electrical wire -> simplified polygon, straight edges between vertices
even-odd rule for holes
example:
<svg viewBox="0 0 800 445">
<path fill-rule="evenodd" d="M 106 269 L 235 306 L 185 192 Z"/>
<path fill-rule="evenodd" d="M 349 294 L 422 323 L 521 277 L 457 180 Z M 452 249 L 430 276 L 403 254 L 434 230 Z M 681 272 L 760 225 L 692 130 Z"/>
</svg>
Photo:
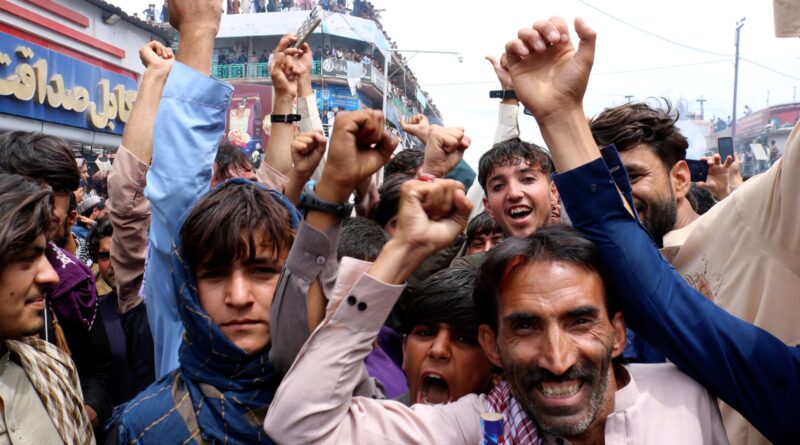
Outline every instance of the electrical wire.
<svg viewBox="0 0 800 445">
<path fill-rule="evenodd" d="M 578 0 L 579 2 L 596 11 L 624 25 L 663 41 L 683 48 L 702 53 L 733 58 L 735 55 L 721 53 L 691 46 L 654 33 L 645 29 L 630 23 L 613 15 L 598 8 L 585 0 Z M 782 76 L 796 80 L 800 80 L 800 78 L 774 69 L 744 57 L 740 56 L 739 59 L 745 61 L 761 68 Z"/>
<path fill-rule="evenodd" d="M 592 73 L 592 76 L 613 75 L 652 71 L 689 67 L 701 65 L 714 64 L 732 61 L 729 59 L 718 59 L 718 60 L 698 62 L 692 63 L 654 67 L 642 68 L 628 70 Z M 426 87 L 453 86 L 469 85 L 492 84 L 498 84 L 497 79 L 492 81 L 471 81 L 456 83 L 447 82 L 449 83 L 432 84 L 420 85 Z"/>
</svg>

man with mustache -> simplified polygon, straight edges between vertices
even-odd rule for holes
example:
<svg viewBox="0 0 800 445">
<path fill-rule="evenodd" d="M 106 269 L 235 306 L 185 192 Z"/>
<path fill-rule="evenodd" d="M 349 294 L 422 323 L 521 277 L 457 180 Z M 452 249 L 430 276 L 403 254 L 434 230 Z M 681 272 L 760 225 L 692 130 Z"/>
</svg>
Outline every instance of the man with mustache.
<svg viewBox="0 0 800 445">
<path fill-rule="evenodd" d="M 481 438 L 480 414 L 488 412 L 502 412 L 507 444 L 552 443 L 675 443 L 690 444 L 727 443 L 715 401 L 703 388 L 669 364 L 623 366 L 616 362 L 625 345 L 625 324 L 605 286 L 608 281 L 597 248 L 574 230 L 560 225 L 542 228 L 527 238 L 510 238 L 489 252 L 478 277 L 474 295 L 480 324 L 478 340 L 490 363 L 504 369 L 506 379 L 485 395 L 470 394 L 445 405 L 418 404 L 408 407 L 396 402 L 351 396 L 363 373 L 363 362 L 379 329 L 400 294 L 411 270 L 438 246 L 445 245 L 459 233 L 470 208 L 461 189 L 439 179 L 432 184 L 409 180 L 403 186 L 396 234 L 353 287 L 340 284 L 352 282 L 353 269 L 363 270 L 365 266 L 344 260 L 326 318 L 308 340 L 278 390 L 265 421 L 265 431 L 279 443 L 423 443 L 476 444 Z M 308 381 L 315 381 L 315 391 L 307 391 Z"/>
</svg>

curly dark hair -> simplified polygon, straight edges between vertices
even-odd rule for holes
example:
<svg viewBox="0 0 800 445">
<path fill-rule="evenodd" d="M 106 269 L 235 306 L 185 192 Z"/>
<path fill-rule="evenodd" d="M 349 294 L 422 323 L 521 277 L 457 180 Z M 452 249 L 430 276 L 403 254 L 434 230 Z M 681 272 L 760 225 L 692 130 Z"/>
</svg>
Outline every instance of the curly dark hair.
<svg viewBox="0 0 800 445">
<path fill-rule="evenodd" d="M 623 152 L 631 149 L 640 144 L 645 144 L 649 145 L 662 162 L 668 171 L 678 162 L 685 159 L 688 142 L 675 124 L 679 117 L 676 111 L 674 114 L 669 100 L 664 98 L 665 107 L 653 107 L 644 102 L 636 102 L 606 109 L 591 120 L 590 127 L 597 145 L 604 146 L 614 144 L 619 152 Z"/>
</svg>

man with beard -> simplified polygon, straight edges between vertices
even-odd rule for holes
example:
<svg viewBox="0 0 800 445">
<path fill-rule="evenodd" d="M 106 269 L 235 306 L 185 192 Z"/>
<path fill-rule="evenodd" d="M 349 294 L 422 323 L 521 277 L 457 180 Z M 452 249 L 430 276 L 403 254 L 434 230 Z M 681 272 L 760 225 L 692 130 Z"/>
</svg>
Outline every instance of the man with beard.
<svg viewBox="0 0 800 445">
<path fill-rule="evenodd" d="M 656 109 L 645 103 L 631 103 L 606 109 L 593 119 L 590 125 L 595 141 L 602 147 L 614 144 L 630 179 L 635 206 L 642 223 L 661 248 L 668 240 L 670 231 L 686 228 L 699 217 L 691 205 L 688 196 L 691 185 L 691 175 L 685 159 L 688 142 L 675 125 L 676 119 L 671 114 L 669 102 L 665 109 Z"/>
<path fill-rule="evenodd" d="M 677 247 L 666 254 L 674 269 L 653 251 L 653 241 L 637 226 L 633 191 L 620 159 L 612 146 L 599 151 L 586 122 L 582 103 L 594 57 L 594 33 L 579 19 L 575 23 L 581 42 L 577 49 L 570 42 L 568 29 L 563 19 L 555 17 L 519 31 L 517 38 L 506 45 L 511 75 L 523 103 L 534 115 L 560 174 L 554 177 L 575 227 L 597 243 L 613 276 L 612 283 L 632 328 L 665 353 L 669 360 L 728 403 L 722 410 L 729 437 L 735 444 L 774 443 L 794 443 L 798 435 L 798 348 L 800 329 L 795 316 L 800 308 L 797 292 L 800 281 L 800 262 L 797 255 L 800 238 L 798 186 L 800 131 L 796 125 L 786 144 L 785 156 L 766 172 L 748 181 L 685 229 Z M 774 1 L 776 27 L 779 36 L 800 36 L 800 17 L 793 2 Z M 734 413 L 732 407 L 752 423 L 752 427 Z M 676 280 L 676 270 L 686 281 Z M 721 307 L 698 296 L 702 294 Z"/>
<path fill-rule="evenodd" d="M 401 292 L 406 278 L 419 262 L 439 246 L 448 244 L 460 231 L 471 208 L 460 186 L 439 179 L 432 183 L 410 180 L 403 185 L 397 232 L 365 274 L 352 287 L 340 284 L 350 280 L 351 264 L 342 262 L 339 281 L 325 320 L 310 337 L 275 395 L 265 422 L 265 431 L 280 443 L 424 443 L 475 444 L 481 439 L 481 413 L 502 412 L 506 441 L 513 444 L 554 443 L 672 443 L 691 444 L 728 443 L 714 399 L 701 387 L 670 364 L 625 366 L 615 363 L 625 345 L 625 325 L 621 313 L 615 310 L 614 296 L 605 291 L 606 278 L 598 249 L 572 229 L 560 225 L 543 228 L 527 238 L 510 238 L 488 253 L 479 274 L 474 295 L 479 319 L 479 343 L 492 364 L 503 368 L 506 379 L 485 395 L 470 394 L 445 405 L 416 404 L 410 407 L 391 401 L 351 396 L 363 372 L 363 362 L 380 327 Z M 315 391 L 308 391 L 309 382 L 314 381 Z"/>
</svg>

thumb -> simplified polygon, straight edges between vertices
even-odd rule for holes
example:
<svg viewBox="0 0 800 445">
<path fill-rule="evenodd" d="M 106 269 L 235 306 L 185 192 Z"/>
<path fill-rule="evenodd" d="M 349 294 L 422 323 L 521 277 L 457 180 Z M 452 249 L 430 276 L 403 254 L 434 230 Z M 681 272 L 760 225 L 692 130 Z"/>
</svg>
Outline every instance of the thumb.
<svg viewBox="0 0 800 445">
<path fill-rule="evenodd" d="M 493 67 L 497 68 L 499 67 L 499 63 L 497 59 L 494 56 L 488 55 L 484 58 L 487 60 L 493 65 Z"/>
<path fill-rule="evenodd" d="M 577 52 L 575 56 L 578 61 L 591 68 L 595 55 L 596 32 L 589 27 L 580 17 L 577 17 L 574 22 L 575 29 L 577 34 L 580 39 Z"/>
</svg>

